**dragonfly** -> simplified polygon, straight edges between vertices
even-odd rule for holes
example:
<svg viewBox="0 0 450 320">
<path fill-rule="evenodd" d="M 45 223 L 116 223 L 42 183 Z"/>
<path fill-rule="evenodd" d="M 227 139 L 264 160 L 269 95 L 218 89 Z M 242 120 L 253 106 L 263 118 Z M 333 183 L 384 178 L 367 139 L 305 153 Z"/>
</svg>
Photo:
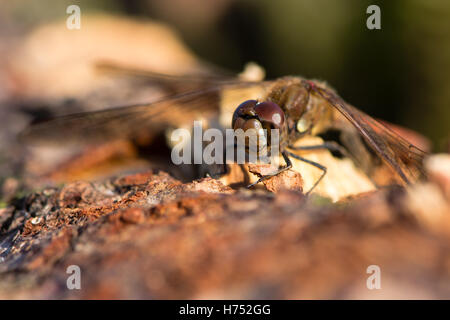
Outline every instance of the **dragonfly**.
<svg viewBox="0 0 450 320">
<path fill-rule="evenodd" d="M 96 66 L 103 70 L 145 77 L 150 80 L 173 87 L 186 88 L 181 92 L 152 102 L 60 116 L 27 127 L 20 135 L 20 139 L 28 143 L 55 143 L 65 144 L 71 141 L 86 143 L 100 142 L 117 138 L 137 138 L 144 133 L 160 134 L 169 128 L 187 127 L 200 118 L 214 119 L 220 116 L 224 93 L 239 95 L 239 91 L 257 89 L 257 97 L 242 102 L 235 109 L 229 126 L 233 129 L 281 129 L 279 151 L 284 160 L 285 164 L 272 173 L 262 176 L 254 183 L 250 187 L 292 168 L 291 157 L 303 161 L 321 170 L 322 174 L 307 193 L 309 193 L 316 187 L 327 173 L 327 167 L 297 154 L 299 150 L 327 149 L 343 156 L 349 156 L 348 149 L 335 141 L 326 141 L 322 144 L 309 146 L 295 146 L 295 142 L 307 135 L 318 135 L 332 128 L 338 128 L 357 134 L 374 155 L 392 171 L 400 184 L 409 185 L 424 177 L 423 162 L 426 152 L 412 144 L 385 125 L 344 101 L 328 84 L 317 80 L 309 80 L 299 76 L 289 76 L 271 80 L 251 80 L 225 75 L 197 74 L 177 76 L 162 74 L 135 69 L 106 62 L 101 62 Z M 354 153 L 352 158 L 357 160 L 358 156 Z"/>
</svg>

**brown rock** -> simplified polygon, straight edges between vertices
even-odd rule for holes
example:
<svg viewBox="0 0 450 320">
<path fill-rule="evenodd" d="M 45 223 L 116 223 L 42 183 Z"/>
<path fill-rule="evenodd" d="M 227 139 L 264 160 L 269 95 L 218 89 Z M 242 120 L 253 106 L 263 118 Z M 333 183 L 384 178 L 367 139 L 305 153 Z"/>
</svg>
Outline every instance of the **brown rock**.
<svg viewBox="0 0 450 320">
<path fill-rule="evenodd" d="M 435 183 L 420 184 L 409 190 L 396 188 L 370 192 L 335 204 L 328 199 L 305 196 L 299 192 L 280 188 L 277 193 L 245 190 L 234 191 L 215 180 L 209 178 L 184 184 L 163 173 L 153 174 L 146 173 L 98 183 L 72 183 L 59 190 L 50 189 L 27 197 L 7 214 L 9 219 L 0 221 L 0 298 L 49 298 L 57 299 L 80 298 L 94 299 L 193 298 L 271 298 L 275 299 L 318 298 L 450 298 L 450 256 L 448 248 L 450 205 Z M 66 290 L 65 283 L 67 278 L 66 267 L 77 264 L 82 270 L 82 290 Z M 379 265 L 382 273 L 382 290 L 367 290 L 367 269 L 370 265 Z M 435 193 L 440 195 L 440 211 L 431 210 Z"/>
<path fill-rule="evenodd" d="M 275 176 L 263 181 L 264 186 L 270 191 L 276 193 L 281 190 L 287 189 L 302 192 L 303 188 L 303 181 L 301 176 L 298 172 L 291 170 L 286 170 Z M 270 164 L 264 164 L 256 165 L 253 164 L 248 166 L 249 171 L 261 177 L 261 176 L 273 173 L 275 169 Z"/>
<path fill-rule="evenodd" d="M 140 208 L 129 208 L 122 212 L 121 217 L 121 218 L 124 222 L 133 224 L 137 224 L 141 222 L 145 219 L 145 215 L 144 211 Z"/>
</svg>

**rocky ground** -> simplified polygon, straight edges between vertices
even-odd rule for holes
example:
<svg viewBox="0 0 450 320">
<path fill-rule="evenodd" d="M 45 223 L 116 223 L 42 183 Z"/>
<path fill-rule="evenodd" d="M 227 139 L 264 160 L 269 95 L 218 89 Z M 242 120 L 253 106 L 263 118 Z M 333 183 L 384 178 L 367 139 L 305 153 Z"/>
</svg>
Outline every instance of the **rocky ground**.
<svg viewBox="0 0 450 320">
<path fill-rule="evenodd" d="M 77 182 L 27 195 L 0 211 L 0 298 L 88 298 L 110 299 L 133 298 L 243 298 L 247 299 L 276 298 L 450 298 L 450 199 L 448 174 L 437 174 L 433 182 L 418 185 L 408 190 L 399 187 L 371 192 L 334 203 L 318 196 L 306 197 L 299 191 L 282 190 L 275 194 L 263 191 L 234 190 L 211 178 L 182 183 L 164 172 L 154 173 L 149 172 L 107 180 L 101 183 Z M 66 285 L 69 274 L 65 273 L 70 265 L 79 265 L 81 272 L 81 290 L 69 290 Z M 381 290 L 369 290 L 366 285 L 368 276 L 367 267 L 377 265 L 381 270 Z"/>
</svg>

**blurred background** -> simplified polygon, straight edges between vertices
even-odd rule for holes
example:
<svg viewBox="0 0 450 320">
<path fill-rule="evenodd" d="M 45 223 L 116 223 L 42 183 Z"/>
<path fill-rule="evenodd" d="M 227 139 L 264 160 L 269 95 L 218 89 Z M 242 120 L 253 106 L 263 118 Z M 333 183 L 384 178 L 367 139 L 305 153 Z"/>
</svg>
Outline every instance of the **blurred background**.
<svg viewBox="0 0 450 320">
<path fill-rule="evenodd" d="M 325 80 L 335 88 L 346 101 L 372 115 L 416 130 L 431 139 L 434 151 L 446 150 L 449 139 L 450 103 L 450 2 L 446 0 L 408 0 L 386 1 L 364 0 L 241 0 L 134 0 L 98 1 L 24 0 L 8 1 L 2 0 L 0 10 L 0 36 L 3 40 L 0 50 L 7 50 L 8 40 L 27 33 L 38 25 L 67 17 L 66 8 L 72 4 L 80 5 L 82 24 L 84 13 L 108 13 L 128 16 L 139 20 L 154 19 L 173 27 L 190 49 L 202 59 L 234 71 L 240 71 L 246 62 L 254 61 L 263 66 L 269 78 L 287 75 L 296 75 Z M 377 4 L 381 9 L 381 30 L 368 30 L 366 26 L 367 6 Z"/>
</svg>

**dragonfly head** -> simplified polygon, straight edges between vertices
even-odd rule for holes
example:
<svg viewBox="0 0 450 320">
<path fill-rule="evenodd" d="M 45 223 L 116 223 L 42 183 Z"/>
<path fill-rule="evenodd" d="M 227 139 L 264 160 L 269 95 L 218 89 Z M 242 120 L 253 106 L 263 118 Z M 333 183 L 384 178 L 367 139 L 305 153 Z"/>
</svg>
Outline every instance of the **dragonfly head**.
<svg viewBox="0 0 450 320">
<path fill-rule="evenodd" d="M 235 130 L 242 129 L 245 133 L 252 129 L 257 138 L 264 138 L 268 147 L 270 148 L 272 129 L 278 130 L 278 137 L 282 137 L 282 133 L 284 132 L 286 124 L 285 123 L 285 116 L 283 111 L 276 103 L 269 101 L 259 102 L 255 100 L 247 100 L 239 105 L 234 112 L 232 120 L 232 128 Z M 248 143 L 246 140 L 246 145 L 248 148 Z"/>
</svg>

